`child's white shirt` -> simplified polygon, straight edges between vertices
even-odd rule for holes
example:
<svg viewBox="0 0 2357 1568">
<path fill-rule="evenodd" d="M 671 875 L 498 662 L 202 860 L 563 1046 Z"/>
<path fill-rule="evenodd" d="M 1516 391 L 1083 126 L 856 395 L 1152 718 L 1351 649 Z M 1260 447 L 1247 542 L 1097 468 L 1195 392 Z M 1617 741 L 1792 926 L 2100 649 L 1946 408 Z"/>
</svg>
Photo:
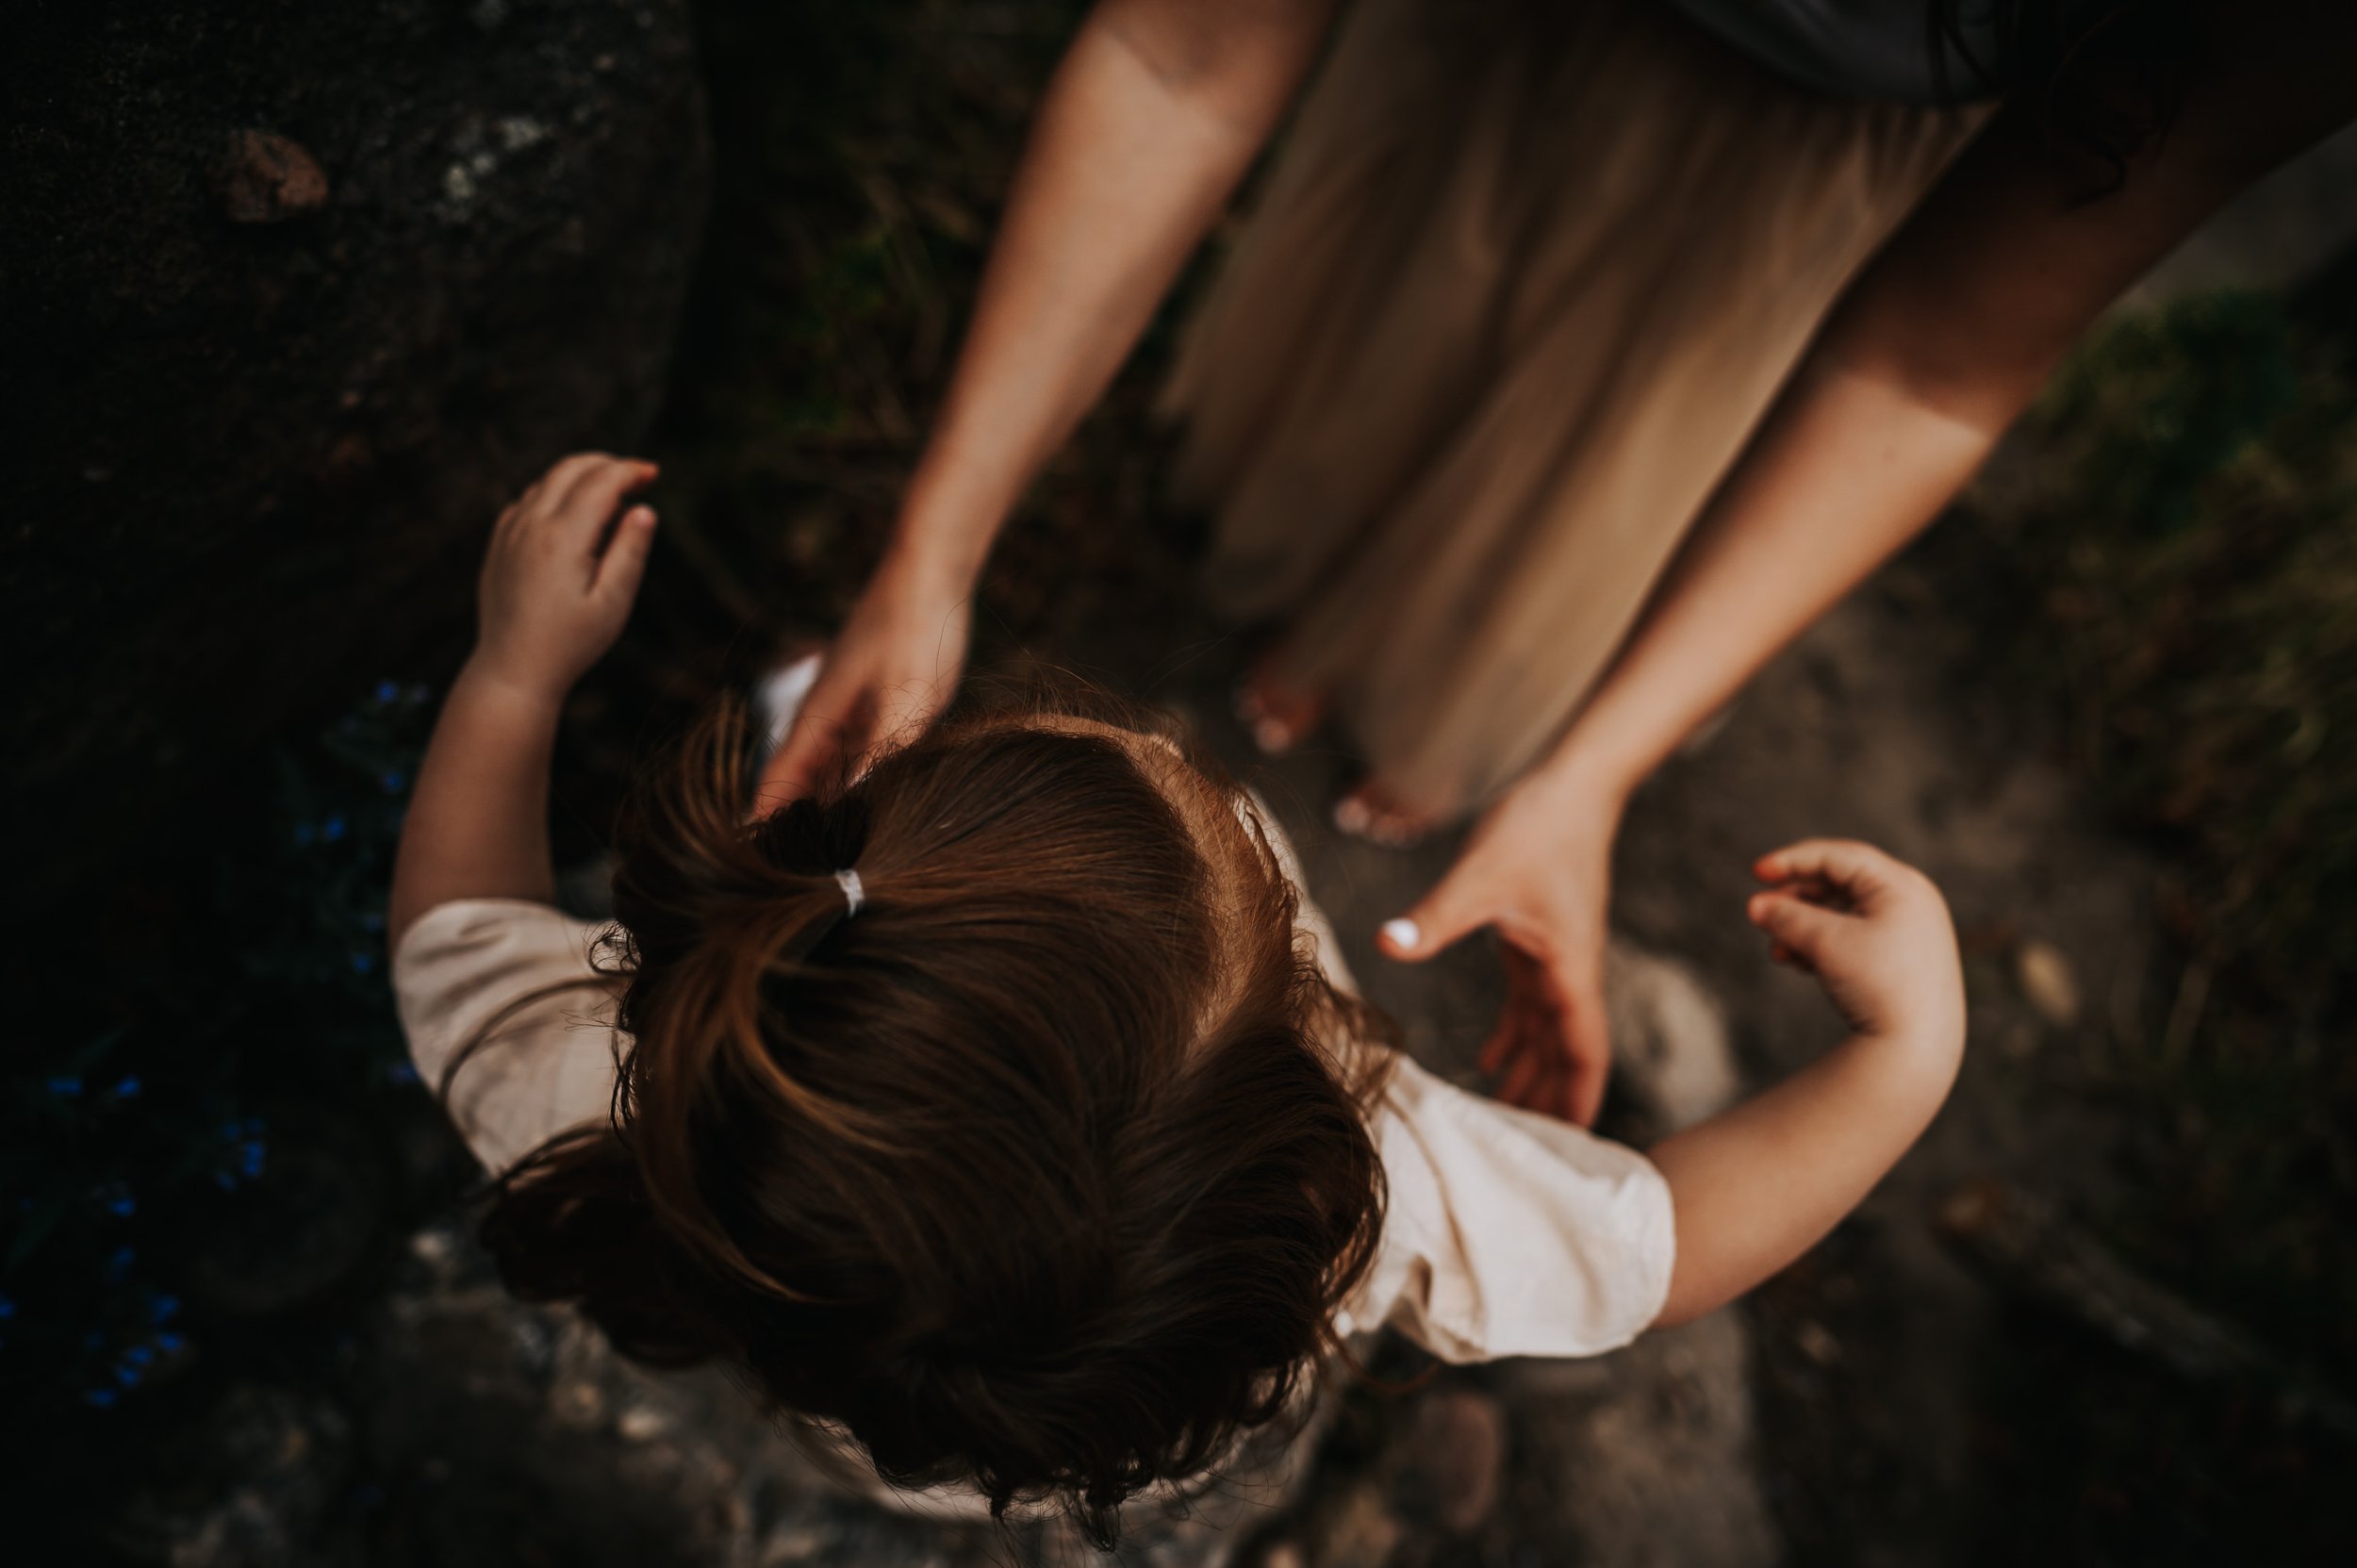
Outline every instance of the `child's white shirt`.
<svg viewBox="0 0 2357 1568">
<path fill-rule="evenodd" d="M 1336 1325 L 1345 1335 L 1389 1325 L 1444 1361 L 1465 1362 L 1516 1356 L 1591 1356 L 1628 1343 L 1659 1314 L 1676 1248 L 1671 1194 L 1663 1176 L 1641 1153 L 1571 1125 L 1451 1086 L 1400 1054 L 1370 1123 L 1390 1190 L 1383 1232 L 1373 1265 L 1343 1307 Z M 492 1032 L 450 1084 L 449 1111 L 475 1154 L 493 1173 L 503 1170 L 556 1133 L 609 1121 L 621 1049 L 612 979 L 592 967 L 591 951 L 610 927 L 575 919 L 544 903 L 472 899 L 432 908 L 402 938 L 391 965 L 398 1007 L 417 1071 L 431 1089 L 469 1042 Z M 1327 920 L 1304 893 L 1301 922 L 1332 982 L 1354 990 Z M 1298 887 L 1302 878 L 1290 843 L 1263 812 L 1273 849 Z"/>
</svg>

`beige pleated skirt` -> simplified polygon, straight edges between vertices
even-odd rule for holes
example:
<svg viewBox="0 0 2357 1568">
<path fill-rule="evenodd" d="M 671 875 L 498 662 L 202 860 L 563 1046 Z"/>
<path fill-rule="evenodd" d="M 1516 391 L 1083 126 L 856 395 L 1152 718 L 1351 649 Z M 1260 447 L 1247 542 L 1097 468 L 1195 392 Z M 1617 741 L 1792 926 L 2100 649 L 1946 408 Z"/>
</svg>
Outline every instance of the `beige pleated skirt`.
<svg viewBox="0 0 2357 1568">
<path fill-rule="evenodd" d="M 1225 613 L 1277 625 L 1274 672 L 1286 688 L 1320 693 L 1394 801 L 1443 817 L 1479 804 L 1536 761 L 1576 714 L 1685 533 L 1736 457 L 1836 297 L 1979 125 L 1981 113 L 1828 98 L 1787 82 L 1641 0 L 1362 0 L 1345 24 L 1249 220 L 1183 341 L 1162 404 L 1182 425 L 1178 488 L 1217 516 L 1207 587 Z"/>
</svg>

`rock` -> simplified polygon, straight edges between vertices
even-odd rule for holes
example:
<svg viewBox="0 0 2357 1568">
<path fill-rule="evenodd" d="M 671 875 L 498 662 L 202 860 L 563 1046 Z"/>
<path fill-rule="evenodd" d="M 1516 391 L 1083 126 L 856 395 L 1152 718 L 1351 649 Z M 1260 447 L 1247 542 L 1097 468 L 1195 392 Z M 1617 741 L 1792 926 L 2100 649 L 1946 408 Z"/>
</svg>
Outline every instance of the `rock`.
<svg viewBox="0 0 2357 1568">
<path fill-rule="evenodd" d="M 1545 1362 L 1508 1363 L 1503 1388 L 1523 1438 L 1514 1468 L 1517 1524 L 1543 1539 L 1576 1543 L 1562 1559 L 1607 1568 L 1767 1568 L 1781 1557 L 1777 1535 L 1757 1481 L 1747 1334 L 1740 1313 L 1723 1310 L 1684 1326 L 1653 1331 L 1604 1362 L 1611 1376 L 1601 1384 L 1560 1384 Z"/>
<path fill-rule="evenodd" d="M 297 142 L 273 133 L 249 129 L 231 132 L 224 151 L 214 171 L 215 188 L 224 215 L 237 223 L 272 223 L 324 206 L 328 194 L 328 180 L 311 155 Z"/>
<path fill-rule="evenodd" d="M 1618 1086 L 1637 1099 L 1664 1133 L 1692 1125 L 1734 1103 L 1742 1084 L 1720 1006 L 1693 971 L 1683 965 L 1615 938 L 1607 951 L 1606 989 Z"/>
<path fill-rule="evenodd" d="M 282 1388 L 242 1383 L 228 1389 L 205 1416 L 206 1443 L 192 1447 L 182 1473 L 137 1491 L 105 1529 L 112 1543 L 137 1560 L 168 1561 L 175 1568 L 267 1568 L 320 1561 L 312 1547 L 316 1528 L 336 1505 L 353 1461 L 351 1422 L 333 1402 Z"/>
<path fill-rule="evenodd" d="M 561 1425 L 585 1429 L 594 1428 L 603 1421 L 606 1410 L 604 1393 L 596 1383 L 585 1379 L 561 1383 L 552 1392 L 550 1407 L 552 1418 Z"/>
<path fill-rule="evenodd" d="M 105 877 L 101 853 L 127 858 L 142 849 L 121 824 L 183 820 L 196 788 L 248 767 L 259 744 L 351 701 L 389 670 L 424 669 L 463 648 L 478 542 L 505 499 L 565 450 L 635 445 L 659 400 L 705 205 L 709 162 L 687 0 L 602 0 L 466 7 L 428 1 L 157 0 L 137 8 L 41 5 L 12 18 L 9 90 L 0 105 L 0 355 L 11 395 L 0 428 L 12 501 L 0 541 L 0 659 L 25 672 L 0 723 L 11 874 L 21 897 Z"/>
<path fill-rule="evenodd" d="M 1459 1536 L 1473 1534 L 1489 1519 L 1498 1500 L 1508 1446 L 1505 1413 L 1494 1398 L 1475 1389 L 1442 1388 L 1424 1399 L 1417 1409 L 1404 1457 L 1415 1489 L 1430 1506 L 1432 1520 L 1446 1533 Z"/>
<path fill-rule="evenodd" d="M 1822 1324 L 1813 1319 L 1803 1319 L 1794 1330 L 1796 1345 L 1807 1359 L 1821 1366 L 1831 1366 L 1842 1359 L 1839 1340 Z"/>
<path fill-rule="evenodd" d="M 185 1278 L 190 1295 L 213 1312 L 236 1319 L 266 1319 L 315 1307 L 346 1286 L 371 1258 L 388 1218 L 392 1178 L 386 1148 L 371 1129 L 325 1106 L 292 1101 L 277 1108 L 250 1147 L 262 1157 L 258 1166 L 197 1212 L 192 1223 Z"/>
<path fill-rule="evenodd" d="M 617 1429 L 623 1438 L 634 1443 L 649 1443 L 662 1437 L 670 1430 L 670 1421 L 661 1411 L 643 1405 L 635 1405 L 623 1411 L 617 1423 Z"/>
<path fill-rule="evenodd" d="M 1315 1568 L 1383 1568 L 1398 1546 L 1403 1532 L 1400 1521 L 1392 1513 L 1382 1494 L 1371 1484 L 1352 1486 L 1322 1517 L 1310 1558 Z"/>
<path fill-rule="evenodd" d="M 2015 952 L 2016 980 L 2024 997 L 2045 1023 L 2056 1029 L 2068 1029 L 2075 1024 L 2081 1012 L 2081 995 L 2072 966 L 2060 950 L 2047 942 L 2032 939 L 2023 942 Z"/>
</svg>

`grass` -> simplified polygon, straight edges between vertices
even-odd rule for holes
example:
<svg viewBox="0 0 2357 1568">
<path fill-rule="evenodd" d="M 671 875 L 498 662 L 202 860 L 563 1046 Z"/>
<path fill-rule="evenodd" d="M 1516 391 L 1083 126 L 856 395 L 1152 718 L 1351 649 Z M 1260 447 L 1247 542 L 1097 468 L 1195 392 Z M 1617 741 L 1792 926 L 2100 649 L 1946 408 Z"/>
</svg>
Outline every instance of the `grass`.
<svg viewBox="0 0 2357 1568">
<path fill-rule="evenodd" d="M 2357 1056 L 2348 1047 L 2357 1024 L 2357 388 L 2340 308 L 2347 268 L 2301 298 L 2220 294 L 2120 321 L 2100 333 L 2061 374 L 2028 424 L 2029 478 L 1981 511 L 2041 612 L 2025 619 L 2011 668 L 2066 714 L 2073 762 L 2118 817 L 2161 844 L 2174 871 L 2161 913 L 2183 960 L 2159 1029 L 2125 1065 L 2118 1084 L 2150 1130 L 2118 1231 L 2135 1256 L 2205 1302 L 2259 1329 L 2281 1352 L 2349 1384 L 2357 1375 L 2357 1257 L 2346 1246 L 2340 1221 L 2357 1210 Z"/>
</svg>

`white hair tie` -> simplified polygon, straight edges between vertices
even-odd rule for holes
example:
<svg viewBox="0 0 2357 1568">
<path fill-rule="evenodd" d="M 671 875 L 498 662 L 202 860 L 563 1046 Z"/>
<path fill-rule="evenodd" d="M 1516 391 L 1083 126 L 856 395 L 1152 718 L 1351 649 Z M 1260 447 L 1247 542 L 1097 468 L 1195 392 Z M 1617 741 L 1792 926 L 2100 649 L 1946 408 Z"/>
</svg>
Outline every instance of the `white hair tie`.
<svg viewBox="0 0 2357 1568">
<path fill-rule="evenodd" d="M 846 918 L 855 916 L 865 900 L 864 886 L 856 869 L 835 869 L 833 876 L 844 893 L 848 906 Z"/>
</svg>

